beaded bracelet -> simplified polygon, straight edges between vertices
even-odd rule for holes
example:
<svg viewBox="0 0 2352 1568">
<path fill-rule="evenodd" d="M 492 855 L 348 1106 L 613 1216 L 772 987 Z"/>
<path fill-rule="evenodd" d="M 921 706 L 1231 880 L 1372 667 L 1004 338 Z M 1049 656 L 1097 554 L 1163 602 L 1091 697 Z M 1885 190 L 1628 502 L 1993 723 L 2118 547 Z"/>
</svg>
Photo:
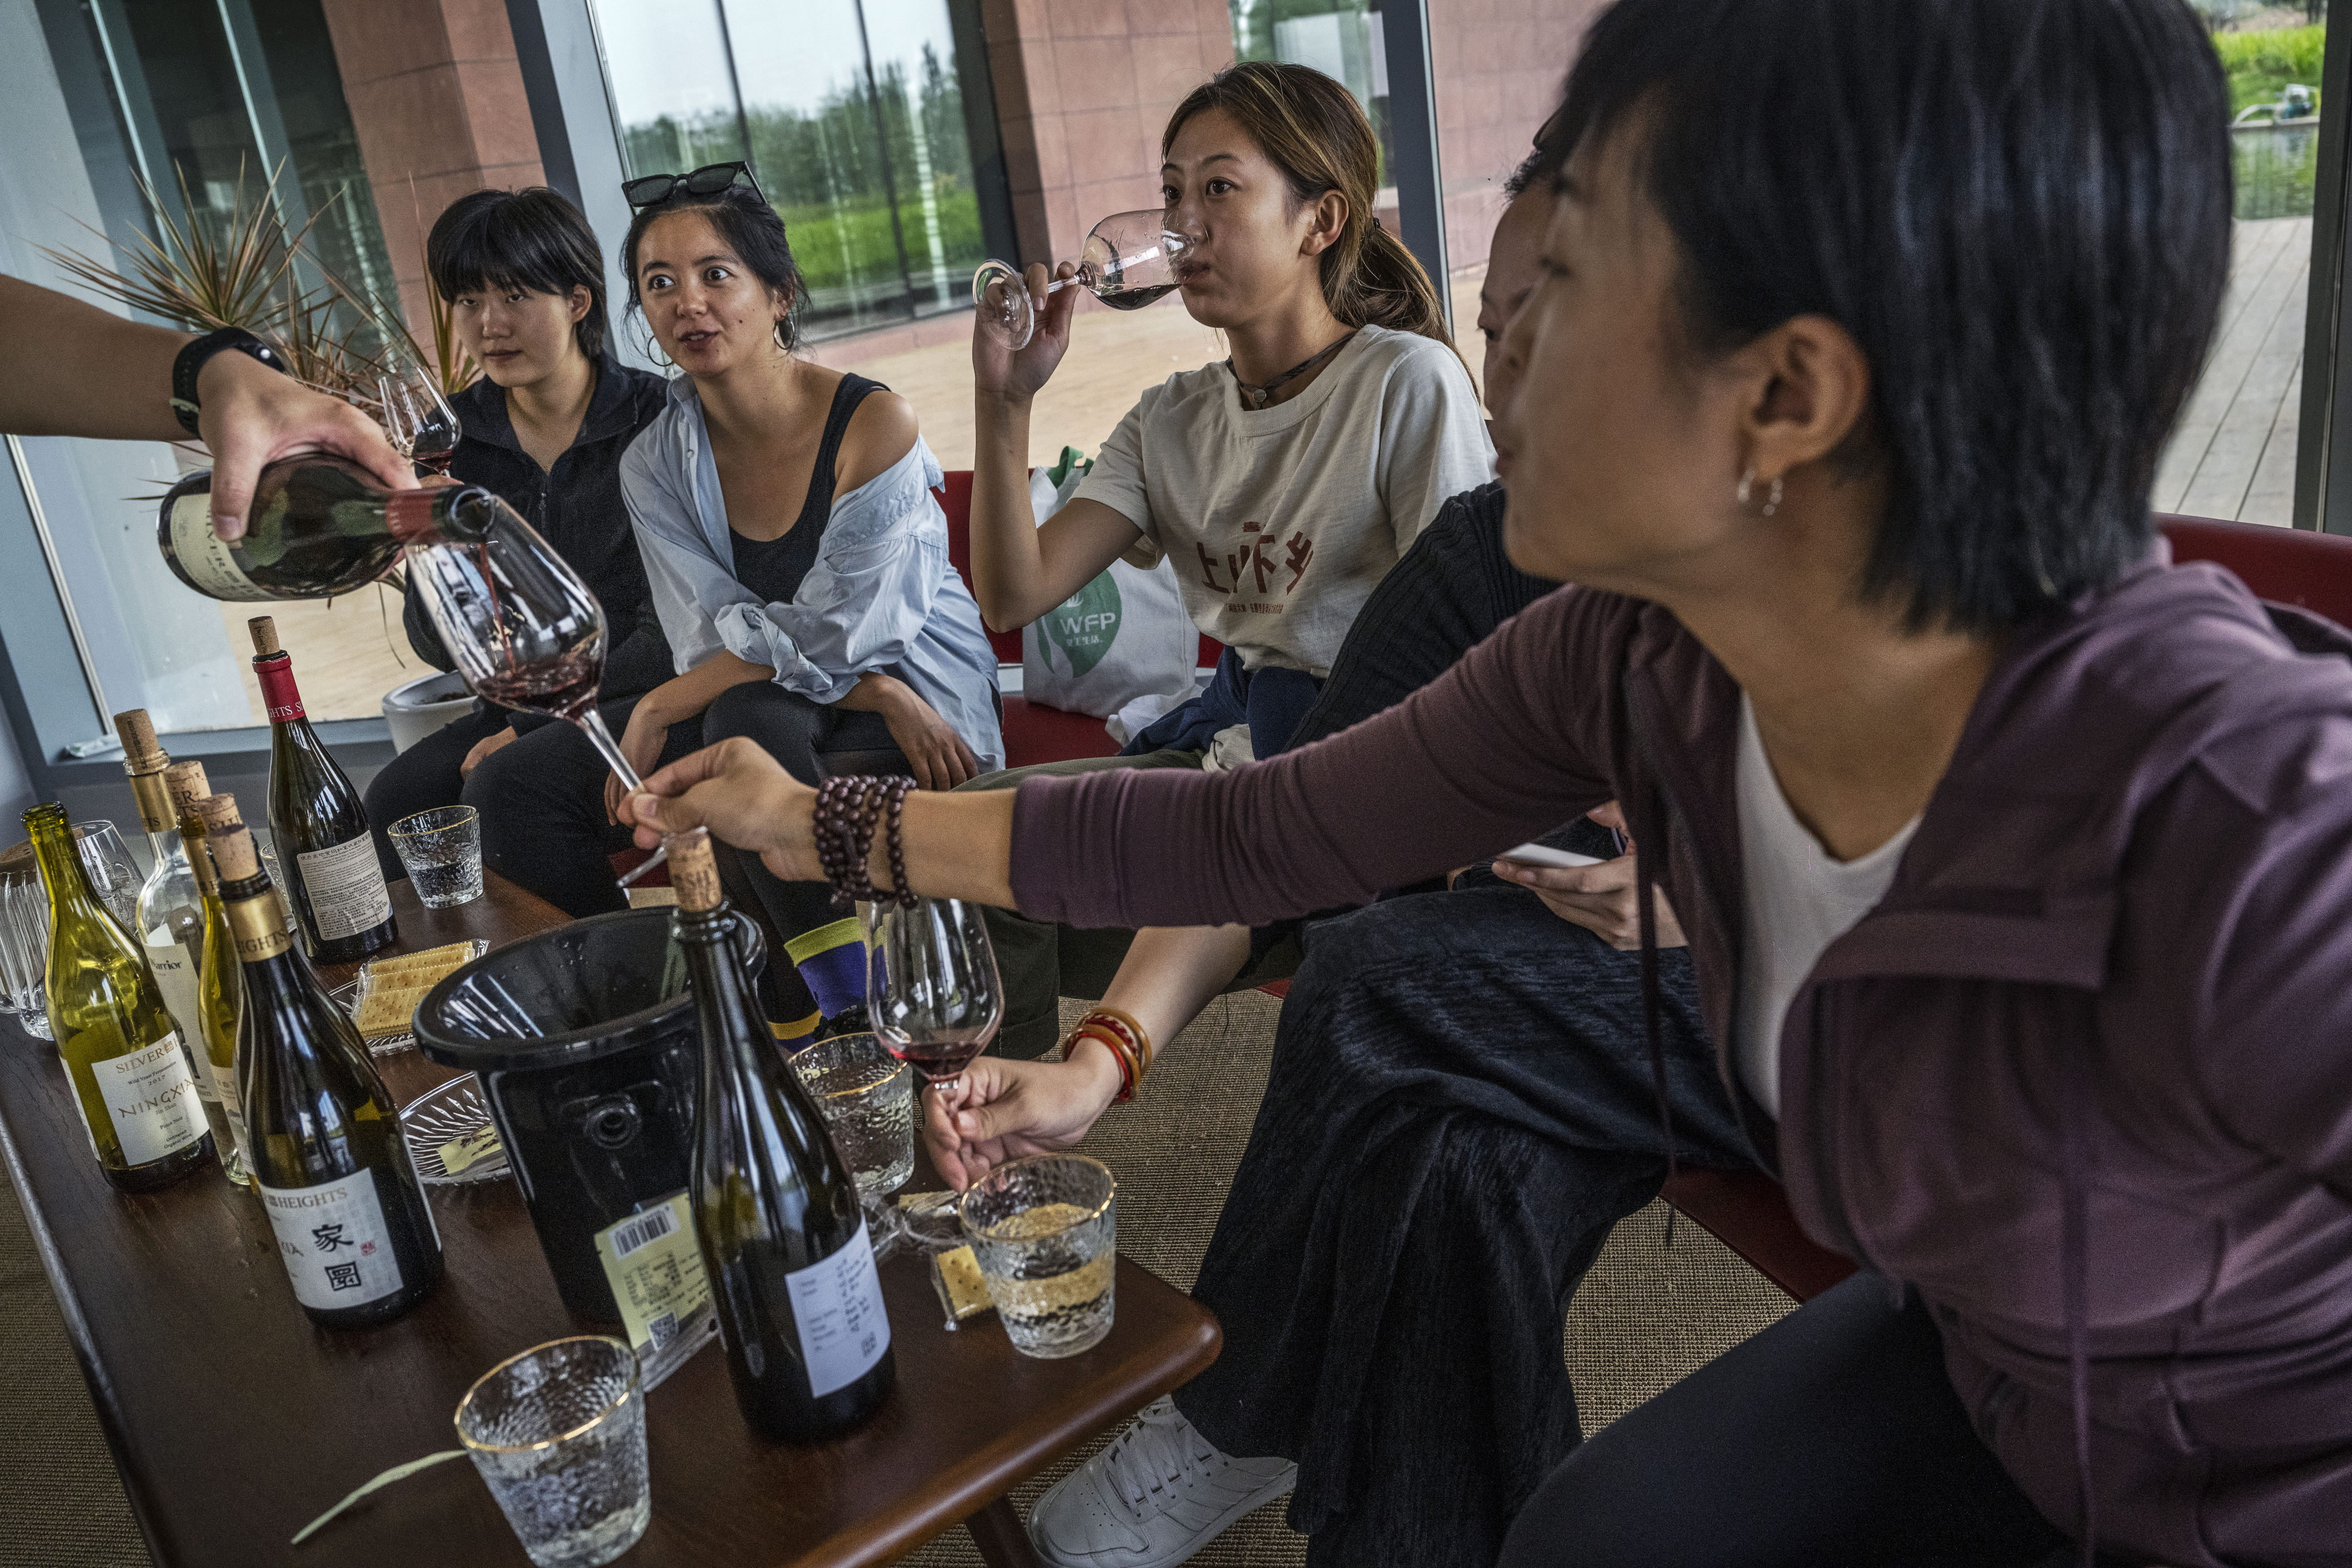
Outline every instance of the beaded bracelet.
<svg viewBox="0 0 2352 1568">
<path fill-rule="evenodd" d="M 918 901 L 907 882 L 901 829 L 904 795 L 916 785 L 914 780 L 902 776 L 843 775 L 825 779 L 819 784 L 811 832 L 822 872 L 832 887 L 833 907 L 846 912 L 860 900 L 910 908 Z M 875 834 L 887 819 L 886 852 L 896 886 L 887 893 L 873 887 L 868 868 Z"/>
</svg>

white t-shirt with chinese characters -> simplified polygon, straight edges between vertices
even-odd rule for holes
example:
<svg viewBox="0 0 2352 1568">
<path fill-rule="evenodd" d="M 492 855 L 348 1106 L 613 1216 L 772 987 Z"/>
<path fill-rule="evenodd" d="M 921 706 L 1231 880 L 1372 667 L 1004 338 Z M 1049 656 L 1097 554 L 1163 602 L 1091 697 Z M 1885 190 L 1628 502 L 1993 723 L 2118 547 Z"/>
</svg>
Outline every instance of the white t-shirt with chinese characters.
<svg viewBox="0 0 2352 1568">
<path fill-rule="evenodd" d="M 1173 562 L 1189 614 L 1202 631 L 1237 650 L 1246 668 L 1287 668 L 1324 678 L 1367 596 L 1449 498 L 1493 478 L 1493 456 L 1476 392 L 1460 359 L 1444 342 L 1370 325 L 1358 331 L 1302 394 L 1262 412 L 1243 409 L 1233 374 L 1221 363 L 1176 374 L 1147 392 L 1117 427 L 1076 494 L 1116 510 Z"/>
</svg>

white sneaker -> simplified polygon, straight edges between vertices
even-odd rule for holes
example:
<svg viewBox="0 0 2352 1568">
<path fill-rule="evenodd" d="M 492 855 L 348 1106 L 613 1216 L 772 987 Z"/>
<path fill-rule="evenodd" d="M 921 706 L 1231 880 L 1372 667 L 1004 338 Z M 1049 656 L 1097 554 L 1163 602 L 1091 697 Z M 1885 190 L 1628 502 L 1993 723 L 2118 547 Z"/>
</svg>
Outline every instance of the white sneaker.
<svg viewBox="0 0 2352 1568">
<path fill-rule="evenodd" d="M 1281 1458 L 1234 1459 L 1215 1448 L 1163 1397 L 1145 1407 L 1127 1432 L 1041 1496 L 1027 1524 L 1033 1543 L 1049 1568 L 1170 1568 L 1183 1563 L 1239 1518 L 1295 1488 L 1297 1466 Z"/>
</svg>

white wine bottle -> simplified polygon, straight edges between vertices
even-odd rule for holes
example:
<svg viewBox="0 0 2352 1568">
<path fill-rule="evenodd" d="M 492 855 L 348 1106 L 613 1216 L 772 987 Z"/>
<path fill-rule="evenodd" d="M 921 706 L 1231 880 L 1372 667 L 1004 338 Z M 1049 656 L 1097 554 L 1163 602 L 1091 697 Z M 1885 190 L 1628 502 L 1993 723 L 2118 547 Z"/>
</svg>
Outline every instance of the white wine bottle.
<svg viewBox="0 0 2352 1568">
<path fill-rule="evenodd" d="M 190 1058 L 142 953 L 90 888 L 64 806 L 49 803 L 24 815 L 49 898 L 51 931 L 46 978 L 48 1017 L 93 1149 L 107 1180 L 121 1191 L 143 1191 L 173 1183 L 203 1164 L 212 1149 Z"/>
<path fill-rule="evenodd" d="M 750 1426 L 770 1438 L 817 1442 L 860 1425 L 887 1399 L 896 1383 L 891 1330 L 857 1187 L 808 1090 L 776 1049 L 734 940 L 735 920 L 722 894 L 708 834 L 699 828 L 665 840 L 679 902 L 673 927 L 696 1004 L 703 1052 L 691 1170 L 692 1211 L 740 1408 Z"/>
<path fill-rule="evenodd" d="M 201 969 L 205 921 L 203 895 L 163 776 L 171 763 L 144 709 L 115 714 L 115 725 L 125 752 L 125 768 L 153 857 L 153 868 L 137 897 L 135 926 L 147 963 L 192 1059 L 196 1087 L 217 1154 L 231 1180 L 242 1180 L 235 1163 L 235 1142 L 224 1111 L 219 1086 L 206 1052 L 202 1024 Z"/>
<path fill-rule="evenodd" d="M 354 963 L 393 944 L 398 935 L 389 894 L 361 796 L 311 728 L 271 616 L 257 616 L 247 623 L 257 654 L 253 661 L 272 729 L 268 819 L 288 883 L 285 892 L 296 913 L 311 959 L 320 963 Z"/>
<path fill-rule="evenodd" d="M 244 976 L 237 1060 L 253 1173 L 297 1301 L 317 1324 L 335 1328 L 369 1326 L 401 1316 L 432 1292 L 444 1272 L 442 1247 L 428 1201 L 414 1168 L 395 1108 L 351 1019 L 334 1002 L 286 932 L 277 891 L 262 872 L 250 833 L 242 825 L 223 828 L 208 818 L 208 838 Z"/>
<path fill-rule="evenodd" d="M 190 1042 L 197 1049 L 200 1069 L 207 1064 L 230 1136 L 224 1142 L 215 1130 L 215 1142 L 226 1174 L 239 1184 L 251 1185 L 248 1147 L 239 1098 L 235 1056 L 242 995 L 241 972 L 218 890 L 218 880 L 207 843 L 207 827 L 197 807 L 211 797 L 203 763 L 189 761 L 170 764 L 163 777 L 188 858 L 198 885 L 204 914 L 198 977 L 199 1040 Z M 218 796 L 235 822 L 233 796 Z"/>
</svg>

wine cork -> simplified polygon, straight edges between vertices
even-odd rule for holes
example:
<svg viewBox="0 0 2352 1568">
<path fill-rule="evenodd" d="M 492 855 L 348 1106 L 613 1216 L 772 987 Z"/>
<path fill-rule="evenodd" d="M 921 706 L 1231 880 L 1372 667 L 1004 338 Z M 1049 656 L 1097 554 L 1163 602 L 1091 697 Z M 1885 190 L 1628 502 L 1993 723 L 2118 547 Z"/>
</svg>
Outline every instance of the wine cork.
<svg viewBox="0 0 2352 1568">
<path fill-rule="evenodd" d="M 249 618 L 248 627 L 257 657 L 268 657 L 281 652 L 281 647 L 272 616 L 263 616 Z"/>
<path fill-rule="evenodd" d="M 216 839 L 228 831 L 243 826 L 234 795 L 229 794 L 212 794 L 197 798 L 194 803 L 194 810 L 205 826 L 208 836 Z"/>
<path fill-rule="evenodd" d="M 209 843 L 219 876 L 224 882 L 242 880 L 259 875 L 260 868 L 258 855 L 249 830 L 238 824 L 225 827 L 214 826 L 209 835 Z M 215 796 L 210 798 L 224 799 L 228 797 Z"/>
<path fill-rule="evenodd" d="M 164 771 L 163 776 L 175 819 L 184 819 L 196 814 L 196 804 L 211 794 L 203 763 L 195 759 L 171 763 Z"/>
<path fill-rule="evenodd" d="M 168 763 L 168 755 L 161 745 L 148 711 L 143 709 L 134 709 L 114 714 L 114 725 L 124 750 L 126 772 L 133 775 L 146 774 L 162 771 Z"/>
<path fill-rule="evenodd" d="M 673 887 L 677 893 L 679 908 L 689 912 L 706 912 L 716 908 L 725 900 L 708 829 L 696 828 L 681 833 L 666 835 L 663 841 Z"/>
</svg>

